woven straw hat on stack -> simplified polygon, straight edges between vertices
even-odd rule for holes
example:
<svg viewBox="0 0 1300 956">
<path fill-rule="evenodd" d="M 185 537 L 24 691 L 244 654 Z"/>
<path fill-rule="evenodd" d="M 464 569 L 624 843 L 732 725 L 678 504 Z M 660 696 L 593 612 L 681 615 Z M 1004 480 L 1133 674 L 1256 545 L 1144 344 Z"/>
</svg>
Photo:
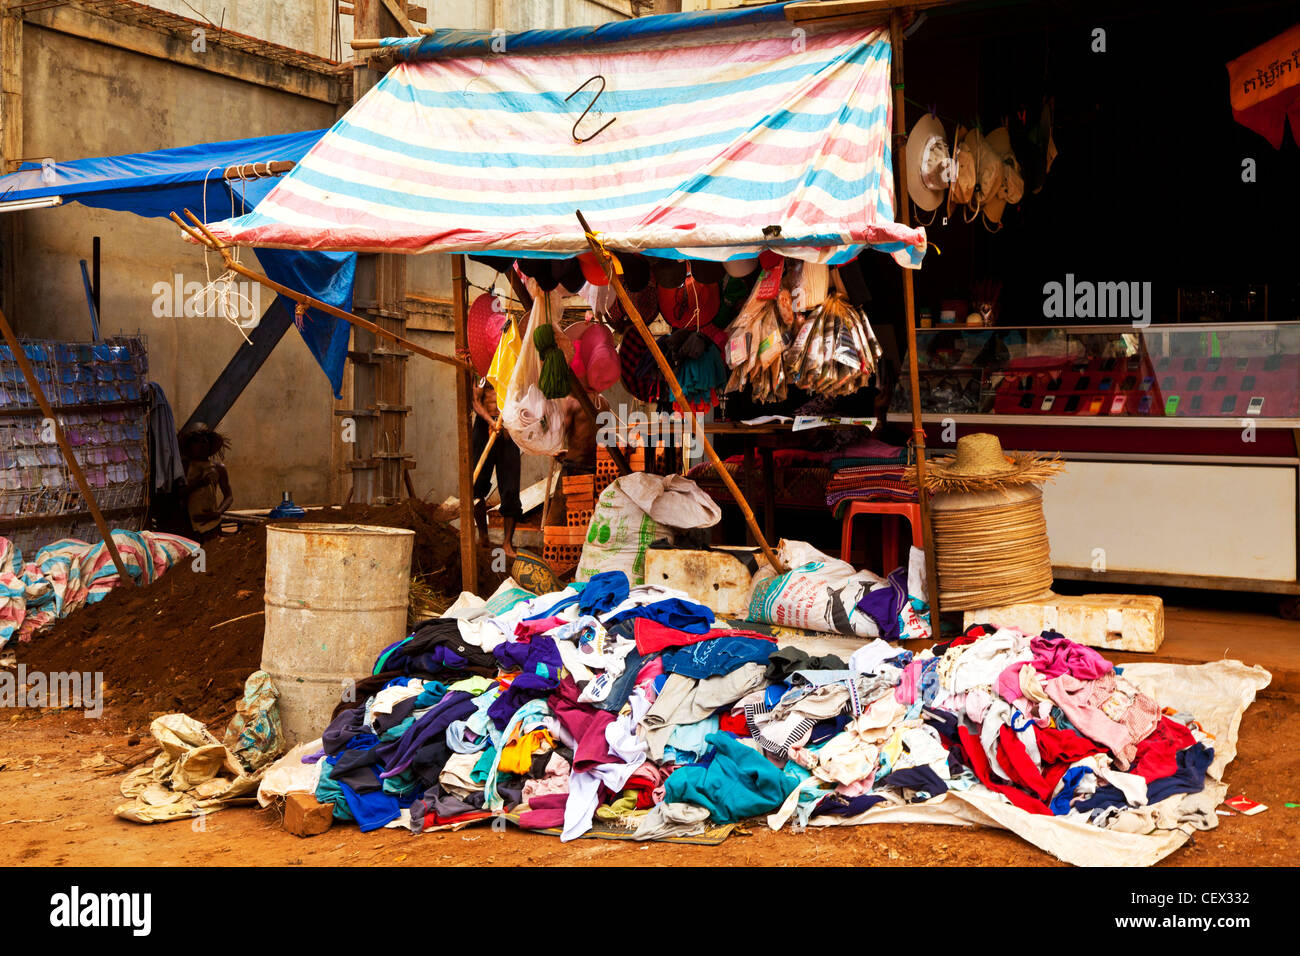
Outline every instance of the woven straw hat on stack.
<svg viewBox="0 0 1300 956">
<path fill-rule="evenodd" d="M 1017 603 L 1037 597 L 1050 590 L 1053 580 L 1050 551 L 1039 483 L 1049 479 L 1061 470 L 1062 462 L 1033 455 L 1005 455 L 996 435 L 980 433 L 959 439 L 955 457 L 928 463 L 926 484 L 932 493 L 931 518 L 941 608 L 945 610 L 961 610 Z"/>
</svg>

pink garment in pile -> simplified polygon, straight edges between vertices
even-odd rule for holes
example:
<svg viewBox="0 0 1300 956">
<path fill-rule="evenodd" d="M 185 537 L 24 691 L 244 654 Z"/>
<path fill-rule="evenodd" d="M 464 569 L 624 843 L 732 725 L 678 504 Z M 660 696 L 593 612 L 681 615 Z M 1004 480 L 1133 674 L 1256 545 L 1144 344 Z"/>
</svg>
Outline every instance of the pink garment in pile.
<svg viewBox="0 0 1300 956">
<path fill-rule="evenodd" d="M 1113 671 L 1112 665 L 1094 649 L 1078 644 L 1067 639 L 1055 639 L 1036 637 L 1030 641 L 1030 649 L 1034 656 L 1032 663 L 1043 681 L 1067 674 L 1079 680 L 1096 680 Z M 998 678 L 996 688 L 1000 696 L 1009 703 L 1015 703 L 1024 697 L 1019 680 L 1020 668 L 1031 665 L 1018 661 L 1005 669 Z"/>
<path fill-rule="evenodd" d="M 1154 700 L 1111 672 L 1096 680 L 1080 680 L 1069 674 L 1064 674 L 1044 682 L 1044 690 L 1077 730 L 1090 739 L 1107 747 L 1113 753 L 1118 769 L 1127 770 L 1135 757 L 1138 744 L 1154 731 L 1160 718 L 1160 708 Z"/>
</svg>

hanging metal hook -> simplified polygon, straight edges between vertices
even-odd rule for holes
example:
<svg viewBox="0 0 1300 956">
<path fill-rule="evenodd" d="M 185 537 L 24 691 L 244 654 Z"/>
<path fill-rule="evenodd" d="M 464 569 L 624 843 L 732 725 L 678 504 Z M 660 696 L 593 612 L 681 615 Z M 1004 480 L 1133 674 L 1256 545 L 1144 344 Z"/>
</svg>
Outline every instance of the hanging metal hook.
<svg viewBox="0 0 1300 956">
<path fill-rule="evenodd" d="M 603 75 L 597 74 L 592 76 L 567 96 L 563 99 L 566 103 L 595 80 L 599 80 L 600 88 L 595 94 L 591 101 L 574 123 L 571 132 L 572 137 L 576 143 L 583 143 L 589 141 L 609 127 L 615 121 L 616 117 L 611 119 L 588 137 L 579 137 L 577 133 L 578 126 L 596 104 L 606 87 L 606 81 Z"/>
</svg>

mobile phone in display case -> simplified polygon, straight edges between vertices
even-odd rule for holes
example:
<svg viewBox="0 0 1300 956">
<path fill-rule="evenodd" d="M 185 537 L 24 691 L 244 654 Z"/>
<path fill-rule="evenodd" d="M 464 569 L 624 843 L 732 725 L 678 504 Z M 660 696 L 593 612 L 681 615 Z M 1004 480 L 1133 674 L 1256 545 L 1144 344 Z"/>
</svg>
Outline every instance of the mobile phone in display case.
<svg viewBox="0 0 1300 956">
<path fill-rule="evenodd" d="M 1236 403 L 1237 397 L 1236 394 L 1225 396 L 1221 404 L 1220 410 L 1221 414 L 1231 413 Z"/>
<path fill-rule="evenodd" d="M 1040 409 L 1043 412 L 1049 412 L 1052 408 L 1054 404 L 1055 396 L 1050 394 L 1044 397 Z"/>
<path fill-rule="evenodd" d="M 1255 396 L 1251 398 L 1247 408 L 1246 415 L 1261 415 L 1265 399 L 1263 396 Z"/>
<path fill-rule="evenodd" d="M 1168 396 L 1165 405 L 1165 414 L 1168 418 L 1176 416 L 1180 401 L 1179 395 Z"/>
<path fill-rule="evenodd" d="M 1123 414 L 1124 412 L 1127 400 L 1127 395 L 1121 392 L 1115 396 L 1112 402 L 1110 410 L 1111 415 Z"/>
</svg>

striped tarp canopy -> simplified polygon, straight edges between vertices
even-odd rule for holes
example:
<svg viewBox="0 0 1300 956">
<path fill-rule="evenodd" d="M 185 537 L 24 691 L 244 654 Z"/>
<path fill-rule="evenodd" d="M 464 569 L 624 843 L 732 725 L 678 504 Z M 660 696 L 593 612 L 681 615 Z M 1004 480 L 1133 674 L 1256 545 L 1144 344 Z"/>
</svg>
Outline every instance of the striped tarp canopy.
<svg viewBox="0 0 1300 956">
<path fill-rule="evenodd" d="M 793 257 L 832 263 L 847 261 L 869 246 L 889 253 L 903 265 L 918 267 L 927 245 L 924 231 L 895 222 L 891 144 L 890 43 L 880 28 L 804 30 L 785 21 L 781 4 L 726 12 L 649 17 L 596 27 L 508 35 L 444 30 L 427 37 L 387 41 L 400 60 L 325 136 L 250 214 L 212 225 L 219 239 L 253 246 L 414 253 L 436 251 L 567 257 L 588 248 L 574 211 L 581 210 L 609 248 L 678 257 L 728 259 L 771 246 Z M 588 115 L 579 119 L 601 86 L 606 85 Z"/>
</svg>

